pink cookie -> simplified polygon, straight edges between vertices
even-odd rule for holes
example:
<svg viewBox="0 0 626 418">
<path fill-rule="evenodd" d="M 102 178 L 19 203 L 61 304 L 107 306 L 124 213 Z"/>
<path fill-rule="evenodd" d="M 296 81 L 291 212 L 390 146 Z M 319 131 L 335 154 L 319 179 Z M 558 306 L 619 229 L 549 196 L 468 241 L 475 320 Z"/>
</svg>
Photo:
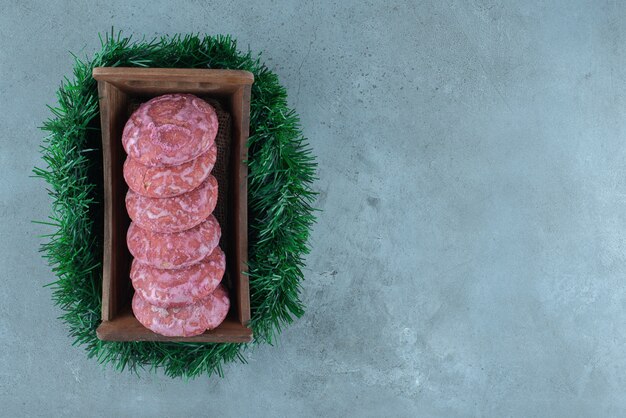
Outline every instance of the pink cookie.
<svg viewBox="0 0 626 418">
<path fill-rule="evenodd" d="M 197 303 L 196 305 L 201 304 L 203 305 L 205 318 L 207 322 L 207 330 L 213 329 L 219 326 L 223 322 L 227 315 L 230 307 L 230 302 L 227 290 L 221 283 L 212 294 L 206 299 Z"/>
<path fill-rule="evenodd" d="M 229 309 L 230 303 L 226 289 L 221 284 L 212 294 L 194 304 L 178 308 L 161 308 L 150 304 L 141 297 L 139 293 L 135 293 L 132 302 L 132 309 L 135 316 L 142 325 L 156 333 L 166 336 L 173 336 L 188 337 L 202 334 L 205 330 L 214 328 L 220 325 L 226 317 Z"/>
<path fill-rule="evenodd" d="M 188 193 L 168 198 L 154 198 L 142 196 L 129 189 L 126 197 L 126 208 L 131 219 L 142 228 L 156 232 L 168 233 L 179 232 L 192 228 L 205 220 L 214 210 L 217 202 L 218 194 L 218 184 L 216 178 L 210 175 L 202 185 Z"/>
<path fill-rule="evenodd" d="M 133 191 L 143 196 L 159 198 L 176 196 L 190 191 L 198 187 L 208 176 L 213 168 L 216 161 L 217 153 L 217 147 L 215 143 L 209 149 L 209 150 L 198 157 L 188 162 L 174 166 L 154 167 L 146 166 L 129 156 L 126 160 L 124 164 L 123 172 L 126 182 Z"/>
<path fill-rule="evenodd" d="M 131 115 L 124 128 L 122 138 L 123 145 L 126 153 L 139 162 L 148 166 L 178 165 L 196 158 L 207 151 L 214 142 L 218 129 L 218 117 L 213 107 L 201 99 L 191 94 L 168 94 L 151 99 L 144 103 Z"/>
<path fill-rule="evenodd" d="M 211 253 L 218 245 L 221 235 L 221 229 L 215 217 L 211 214 L 206 220 L 195 227 L 185 231 L 174 233 L 161 233 L 149 231 L 138 226 L 134 222 L 130 224 L 127 234 L 127 245 L 131 254 L 142 263 L 162 269 L 173 269 L 186 267 L 203 259 Z"/>
<path fill-rule="evenodd" d="M 144 300 L 153 305 L 163 308 L 179 307 L 191 304 L 205 298 L 217 288 L 224 274 L 226 263 L 224 254 L 218 245 L 209 256 L 200 262 L 181 269 L 160 269 L 143 264 L 135 259 L 132 264 L 130 275 L 134 289 L 139 293 Z"/>
</svg>

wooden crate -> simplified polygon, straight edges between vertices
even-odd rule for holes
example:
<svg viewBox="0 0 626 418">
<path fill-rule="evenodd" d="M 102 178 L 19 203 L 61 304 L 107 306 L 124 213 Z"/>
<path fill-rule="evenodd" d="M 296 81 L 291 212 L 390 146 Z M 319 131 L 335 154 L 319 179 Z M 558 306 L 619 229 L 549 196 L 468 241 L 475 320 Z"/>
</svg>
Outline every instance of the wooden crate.
<svg viewBox="0 0 626 418">
<path fill-rule="evenodd" d="M 249 342 L 252 337 L 252 331 L 247 325 L 250 318 L 250 303 L 247 270 L 247 188 L 246 143 L 249 131 L 250 88 L 254 80 L 253 74 L 245 71 L 230 70 L 99 67 L 93 69 L 93 76 L 98 82 L 102 137 L 104 188 L 104 241 L 102 307 L 102 322 L 97 331 L 98 339 L 112 341 L 173 341 L 196 342 Z M 132 106 L 165 93 L 191 93 L 205 99 L 216 100 L 229 113 L 232 125 L 228 177 L 227 217 L 229 234 L 225 251 L 227 259 L 227 286 L 230 292 L 231 308 L 226 320 L 217 328 L 194 337 L 166 337 L 152 332 L 139 323 L 132 313 L 130 306 L 133 291 L 130 281 L 129 274 L 132 258 L 126 246 L 126 234 L 130 221 L 125 206 L 125 196 L 128 188 L 123 178 L 122 168 L 126 155 L 122 145 L 121 136 Z"/>
</svg>

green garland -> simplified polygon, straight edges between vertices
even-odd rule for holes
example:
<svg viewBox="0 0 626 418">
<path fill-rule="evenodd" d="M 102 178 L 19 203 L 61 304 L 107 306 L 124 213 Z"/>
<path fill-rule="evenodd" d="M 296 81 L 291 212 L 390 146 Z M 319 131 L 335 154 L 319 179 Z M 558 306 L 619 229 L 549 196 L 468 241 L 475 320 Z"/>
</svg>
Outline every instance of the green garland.
<svg viewBox="0 0 626 418">
<path fill-rule="evenodd" d="M 42 127 L 48 134 L 41 149 L 46 168 L 34 168 L 34 174 L 49 183 L 48 192 L 52 199 L 52 213 L 44 224 L 52 226 L 53 231 L 41 248 L 57 279 L 51 284 L 54 301 L 64 312 L 61 318 L 67 325 L 75 344 L 84 345 L 89 357 L 95 357 L 101 364 L 113 364 L 118 370 L 145 368 L 153 370 L 161 367 L 167 376 L 195 377 L 202 374 L 223 374 L 223 364 L 237 360 L 244 362 L 243 352 L 248 346 L 244 344 L 218 344 L 139 342 L 107 342 L 97 339 L 95 331 L 100 323 L 101 307 L 102 206 L 101 147 L 97 86 L 92 76 L 92 68 L 100 66 L 122 66 L 238 69 L 251 71 L 255 77 L 252 91 L 248 163 L 249 169 L 249 269 L 251 300 L 251 323 L 255 337 L 254 343 L 271 342 L 284 326 L 303 314 L 303 306 L 299 297 L 304 255 L 308 253 L 307 242 L 311 226 L 315 221 L 313 203 L 315 195 L 311 188 L 317 166 L 300 128 L 298 115 L 287 106 L 287 94 L 275 75 L 256 57 L 238 52 L 236 42 L 228 36 L 179 35 L 146 41 L 136 41 L 112 33 L 101 40 L 101 49 L 90 62 L 75 58 L 74 80 L 65 79 L 58 91 L 58 107 L 49 107 L 53 115 Z"/>
</svg>

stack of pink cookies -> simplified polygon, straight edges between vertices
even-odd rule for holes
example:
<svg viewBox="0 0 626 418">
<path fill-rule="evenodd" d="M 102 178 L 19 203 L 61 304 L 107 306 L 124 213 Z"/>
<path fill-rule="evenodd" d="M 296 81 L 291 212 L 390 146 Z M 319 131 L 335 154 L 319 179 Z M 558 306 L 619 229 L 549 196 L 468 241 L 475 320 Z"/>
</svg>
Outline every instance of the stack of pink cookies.
<svg viewBox="0 0 626 418">
<path fill-rule="evenodd" d="M 172 94 L 157 97 L 141 105 L 132 115 L 125 126 L 122 139 L 124 148 L 128 156 L 124 165 L 124 177 L 129 187 L 125 206 L 132 221 L 127 234 L 127 245 L 134 258 L 130 274 L 135 293 L 132 303 L 133 314 L 144 326 L 157 333 L 168 336 L 193 336 L 218 326 L 226 317 L 230 304 L 226 290 L 220 283 L 225 272 L 225 255 L 218 245 L 221 235 L 220 225 L 212 214 L 218 199 L 218 182 L 210 173 L 218 157 L 215 139 L 218 129 L 218 117 L 212 106 L 194 95 L 186 94 Z"/>
</svg>

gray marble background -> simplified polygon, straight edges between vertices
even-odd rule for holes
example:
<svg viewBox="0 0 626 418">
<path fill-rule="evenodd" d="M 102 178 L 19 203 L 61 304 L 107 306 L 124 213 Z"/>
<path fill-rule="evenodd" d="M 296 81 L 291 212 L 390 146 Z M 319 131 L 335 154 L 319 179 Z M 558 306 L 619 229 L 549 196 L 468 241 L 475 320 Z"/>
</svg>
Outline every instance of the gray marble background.
<svg viewBox="0 0 626 418">
<path fill-rule="evenodd" d="M 0 0 L 0 406 L 0 416 L 138 417 L 241 416 L 520 417 L 626 416 L 626 279 L 625 81 L 626 5 L 613 1 L 390 1 L 231 1 L 34 1 Z M 227 366 L 225 379 L 172 380 L 160 374 L 120 374 L 87 358 L 81 348 L 73 347 L 45 285 L 54 277 L 37 250 L 46 229 L 29 221 L 46 217 L 50 205 L 42 181 L 28 177 L 39 162 L 38 148 L 43 134 L 38 130 L 63 76 L 72 73 L 70 51 L 89 56 L 99 47 L 97 33 L 109 31 L 112 25 L 128 34 L 152 36 L 176 32 L 231 33 L 239 39 L 241 48 L 264 52 L 264 59 L 287 87 L 319 162 L 318 205 L 323 211 L 313 232 L 303 297 L 308 314 L 284 332 L 275 347 L 264 346 L 249 354 L 249 365 Z"/>
</svg>

